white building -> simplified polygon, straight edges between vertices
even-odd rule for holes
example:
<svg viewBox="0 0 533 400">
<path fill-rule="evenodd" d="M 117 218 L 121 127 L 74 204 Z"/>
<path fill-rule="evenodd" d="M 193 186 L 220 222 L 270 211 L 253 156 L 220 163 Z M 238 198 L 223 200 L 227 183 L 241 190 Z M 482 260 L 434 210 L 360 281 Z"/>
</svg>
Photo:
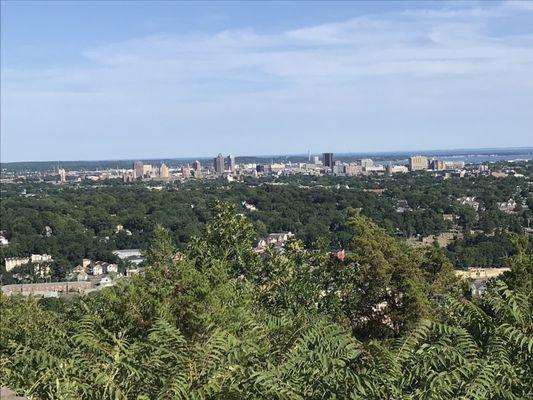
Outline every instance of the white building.
<svg viewBox="0 0 533 400">
<path fill-rule="evenodd" d="M 474 208 L 475 211 L 478 211 L 480 206 L 480 204 L 477 200 L 476 202 L 476 198 L 472 196 L 466 196 L 464 197 L 458 198 L 457 201 L 462 205 L 466 205 L 471 207 Z"/>
<path fill-rule="evenodd" d="M 66 173 L 65 169 L 61 168 L 59 170 L 58 168 L 58 173 L 60 180 L 61 184 L 62 183 L 66 182 Z"/>
<path fill-rule="evenodd" d="M 37 263 L 48 262 L 52 262 L 53 260 L 51 255 L 45 254 L 32 254 L 31 257 L 31 263 Z"/>
<path fill-rule="evenodd" d="M 375 166 L 368 166 L 364 167 L 365 171 L 368 172 L 384 172 L 385 170 L 385 166 L 381 165 L 377 165 Z"/>
<path fill-rule="evenodd" d="M 273 245 L 274 247 L 279 249 L 285 245 L 287 241 L 288 241 L 295 236 L 291 231 L 288 232 L 272 233 L 267 236 L 267 238 L 260 240 L 256 249 L 257 252 L 261 252 L 265 250 L 268 246 Z"/>
<path fill-rule="evenodd" d="M 516 207 L 517 205 L 516 201 L 513 199 L 509 199 L 508 201 L 500 203 L 498 205 L 499 210 L 506 213 L 512 213 Z"/>
<path fill-rule="evenodd" d="M 118 271 L 118 266 L 117 264 L 113 264 L 102 261 L 97 261 L 92 264 L 92 272 L 93 276 L 98 276 L 110 273 L 111 272 L 117 273 Z"/>
<path fill-rule="evenodd" d="M 464 168 L 465 164 L 465 162 L 463 161 L 445 161 L 445 168 L 448 170 L 460 170 Z"/>
<path fill-rule="evenodd" d="M 364 167 L 371 167 L 375 164 L 374 163 L 372 159 L 361 159 L 360 162 L 361 166 Z"/>
<path fill-rule="evenodd" d="M 46 254 L 32 254 L 31 257 L 18 257 L 6 258 L 5 261 L 6 271 L 8 272 L 17 267 L 22 265 L 31 263 L 36 264 L 52 262 L 53 260 L 51 256 Z"/>
<path fill-rule="evenodd" d="M 409 171 L 407 166 L 394 165 L 393 167 L 392 165 L 391 172 L 394 173 L 406 173 Z"/>
<path fill-rule="evenodd" d="M 139 249 L 124 249 L 122 250 L 117 250 L 113 251 L 113 254 L 123 261 L 128 262 L 135 265 L 138 265 L 147 259 L 144 257 Z"/>
<path fill-rule="evenodd" d="M 105 272 L 104 266 L 103 265 L 99 263 L 95 263 L 92 268 L 92 275 L 97 276 L 103 275 Z"/>
<path fill-rule="evenodd" d="M 118 265 L 116 264 L 108 264 L 107 267 L 107 273 L 118 273 Z"/>
<path fill-rule="evenodd" d="M 113 253 L 117 257 L 122 260 L 132 257 L 138 257 L 142 256 L 141 250 L 139 249 L 125 249 L 121 250 L 114 250 Z"/>
<path fill-rule="evenodd" d="M 6 271 L 8 272 L 19 266 L 30 263 L 30 258 L 28 257 L 13 257 L 11 258 L 7 258 L 5 259 L 5 263 Z"/>
</svg>

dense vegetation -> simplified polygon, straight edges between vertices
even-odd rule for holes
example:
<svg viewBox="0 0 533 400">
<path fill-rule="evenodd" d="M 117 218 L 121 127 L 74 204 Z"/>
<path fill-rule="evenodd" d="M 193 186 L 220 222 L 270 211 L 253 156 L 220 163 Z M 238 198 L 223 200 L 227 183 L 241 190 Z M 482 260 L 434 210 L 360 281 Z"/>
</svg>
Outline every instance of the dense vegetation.
<svg viewBox="0 0 533 400">
<path fill-rule="evenodd" d="M 426 173 L 381 177 L 285 176 L 261 179 L 246 178 L 244 183 L 228 183 L 222 180 L 192 181 L 182 184 L 171 184 L 160 190 L 154 190 L 145 184 L 128 185 L 111 180 L 99 185 L 84 183 L 61 186 L 28 181 L 2 186 L 1 229 L 11 242 L 9 246 L 0 247 L 0 264 L 5 257 L 26 256 L 32 253 L 49 253 L 55 258 L 52 279 L 64 279 L 67 272 L 85 257 L 106 261 L 115 261 L 112 250 L 130 248 L 146 250 L 153 237 L 155 225 L 162 225 L 171 232 L 173 244 L 183 250 L 191 238 L 204 232 L 206 222 L 213 216 L 212 205 L 216 199 L 232 202 L 245 211 L 241 204 L 245 201 L 257 207 L 257 211 L 247 213 L 254 226 L 256 239 L 273 232 L 292 231 L 309 247 L 316 247 L 318 242 L 333 248 L 349 245 L 352 232 L 347 220 L 347 208 L 360 209 L 361 214 L 370 218 L 392 235 L 404 237 L 422 237 L 454 229 L 467 235 L 449 248 L 448 256 L 456 266 L 496 266 L 513 253 L 509 232 L 519 233 L 533 222 L 533 196 L 525 178 L 496 179 L 491 177 L 440 179 Z M 497 204 L 515 198 L 520 208 L 512 215 L 499 211 Z M 456 198 L 474 195 L 481 205 L 479 213 L 467 205 L 461 205 Z M 443 220 L 443 214 L 454 214 L 458 219 L 452 222 Z M 45 235 L 45 226 L 52 228 L 52 235 Z M 385 189 L 382 194 L 372 193 L 371 189 Z M 116 225 L 123 225 L 124 231 L 115 232 Z M 520 172 L 531 174 L 530 166 Z M 4 273 L 4 283 L 10 277 Z"/>
<path fill-rule="evenodd" d="M 481 300 L 466 299 L 463 285 L 453 276 L 451 263 L 440 250 L 431 247 L 414 249 L 403 245 L 354 209 L 347 213 L 347 224 L 353 233 L 350 253 L 343 262 L 325 252 L 308 251 L 300 240 L 291 242 L 282 253 L 272 250 L 260 256 L 252 251 L 255 238 L 253 224 L 228 204 L 218 203 L 204 234 L 193 239 L 184 251 L 176 253 L 170 232 L 161 227 L 154 228 L 154 240 L 147 253 L 151 266 L 144 275 L 75 301 L 26 299 L 0 296 L 2 318 L 0 341 L 0 383 L 38 399 L 329 399 L 338 398 L 367 399 L 525 399 L 533 397 L 533 256 L 529 250 L 527 236 L 514 236 L 515 255 L 505 261 L 513 268 L 503 281 L 494 282 Z"/>
</svg>

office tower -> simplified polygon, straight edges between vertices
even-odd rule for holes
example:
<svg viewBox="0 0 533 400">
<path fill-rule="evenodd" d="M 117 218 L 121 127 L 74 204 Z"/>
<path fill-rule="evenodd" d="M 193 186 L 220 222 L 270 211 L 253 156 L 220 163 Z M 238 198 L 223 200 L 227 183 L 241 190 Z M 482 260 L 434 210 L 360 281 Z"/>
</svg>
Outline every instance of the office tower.
<svg viewBox="0 0 533 400">
<path fill-rule="evenodd" d="M 436 171 L 441 171 L 446 169 L 446 165 L 445 165 L 444 161 L 436 159 L 431 162 L 432 169 Z"/>
<path fill-rule="evenodd" d="M 144 173 L 143 168 L 144 170 L 144 166 L 142 162 L 138 161 L 135 161 L 133 165 L 133 178 L 135 179 L 142 178 Z"/>
<path fill-rule="evenodd" d="M 413 156 L 409 158 L 409 171 L 426 170 L 428 167 L 428 158 L 425 156 Z"/>
<path fill-rule="evenodd" d="M 235 156 L 230 154 L 227 158 L 228 168 L 230 172 L 235 172 L 235 167 L 236 163 L 235 160 Z"/>
<path fill-rule="evenodd" d="M 323 153 L 323 165 L 328 168 L 333 168 L 334 164 L 333 157 L 333 153 Z"/>
<path fill-rule="evenodd" d="M 338 175 L 342 175 L 345 174 L 346 170 L 346 165 L 343 164 L 337 161 L 333 167 L 333 173 Z"/>
<path fill-rule="evenodd" d="M 146 164 L 148 165 L 143 165 L 143 172 L 142 176 L 145 177 L 153 177 L 157 175 L 156 171 L 154 171 L 154 169 L 152 165 L 150 164 Z"/>
<path fill-rule="evenodd" d="M 319 156 L 314 156 L 313 158 L 313 162 L 314 164 L 318 164 L 320 163 Z"/>
<path fill-rule="evenodd" d="M 350 163 L 350 164 L 345 166 L 345 174 L 349 176 L 352 176 L 361 175 L 363 171 L 361 166 L 356 164 L 357 163 Z"/>
<path fill-rule="evenodd" d="M 189 178 L 190 178 L 190 166 L 187 162 L 183 167 L 182 165 L 182 177 L 186 179 Z"/>
<path fill-rule="evenodd" d="M 223 174 L 224 170 L 224 157 L 220 152 L 219 155 L 215 158 L 214 159 L 214 167 L 215 173 L 219 175 Z"/>
<path fill-rule="evenodd" d="M 199 160 L 195 160 L 192 165 L 194 177 L 197 178 L 201 178 L 202 176 L 202 168 L 201 164 Z"/>
<path fill-rule="evenodd" d="M 66 182 L 66 173 L 65 169 L 59 167 L 58 172 L 60 180 L 61 184 L 62 183 Z"/>
<path fill-rule="evenodd" d="M 163 163 L 160 167 L 159 172 L 159 176 L 164 179 L 170 178 L 169 177 L 169 168 Z"/>
<path fill-rule="evenodd" d="M 372 159 L 361 159 L 361 166 L 364 167 L 372 167 L 374 164 Z"/>
</svg>

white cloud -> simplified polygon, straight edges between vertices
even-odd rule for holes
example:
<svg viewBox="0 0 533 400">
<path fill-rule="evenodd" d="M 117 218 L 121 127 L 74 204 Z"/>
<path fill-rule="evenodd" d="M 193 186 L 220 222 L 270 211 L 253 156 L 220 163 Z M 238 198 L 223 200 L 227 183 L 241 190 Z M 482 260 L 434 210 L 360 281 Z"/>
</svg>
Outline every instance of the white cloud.
<svg viewBox="0 0 533 400">
<path fill-rule="evenodd" d="M 227 139 L 218 139 L 215 134 L 235 134 L 235 142 L 246 142 L 246 134 L 257 132 L 286 138 L 288 134 L 300 131 L 299 142 L 310 139 L 304 136 L 330 130 L 348 142 L 352 131 L 361 129 L 372 134 L 369 147 L 378 148 L 380 135 L 397 147 L 402 143 L 394 132 L 424 132 L 423 125 L 438 123 L 432 129 L 442 135 L 457 129 L 456 139 L 451 132 L 447 140 L 465 140 L 463 130 L 477 121 L 494 145 L 498 140 L 495 128 L 501 120 L 512 118 L 521 133 L 533 128 L 533 118 L 522 112 L 526 104 L 533 104 L 533 24 L 511 35 L 495 34 L 493 24 L 503 18 L 507 21 L 528 5 L 506 3 L 498 6 L 408 11 L 394 14 L 372 15 L 267 34 L 250 29 L 224 31 L 213 34 L 157 35 L 104 45 L 80 51 L 85 65 L 44 70 L 5 70 L 2 77 L 2 132 L 6 135 L 26 135 L 35 130 L 61 136 L 76 131 L 108 139 L 111 132 L 123 139 L 126 132 L 140 136 L 148 129 L 159 129 L 163 137 L 175 145 L 188 146 L 187 154 L 196 150 L 170 132 L 215 132 L 206 146 L 221 146 Z M 11 138 L 5 142 L 11 146 L 17 141 Z"/>
</svg>

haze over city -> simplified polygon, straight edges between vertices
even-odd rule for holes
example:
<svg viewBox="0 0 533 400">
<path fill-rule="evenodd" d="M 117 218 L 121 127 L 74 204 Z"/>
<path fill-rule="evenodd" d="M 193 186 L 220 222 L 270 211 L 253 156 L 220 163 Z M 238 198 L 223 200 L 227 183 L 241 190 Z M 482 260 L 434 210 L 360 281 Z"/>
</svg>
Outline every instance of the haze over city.
<svg viewBox="0 0 533 400">
<path fill-rule="evenodd" d="M 141 2 L 48 2 L 2 2 L 1 157 L 3 162 L 33 160 L 84 160 L 214 156 L 220 152 L 242 155 L 319 153 L 323 151 L 344 152 L 396 151 L 480 147 L 517 147 L 533 145 L 533 2 L 395 2 L 199 3 Z"/>
</svg>

